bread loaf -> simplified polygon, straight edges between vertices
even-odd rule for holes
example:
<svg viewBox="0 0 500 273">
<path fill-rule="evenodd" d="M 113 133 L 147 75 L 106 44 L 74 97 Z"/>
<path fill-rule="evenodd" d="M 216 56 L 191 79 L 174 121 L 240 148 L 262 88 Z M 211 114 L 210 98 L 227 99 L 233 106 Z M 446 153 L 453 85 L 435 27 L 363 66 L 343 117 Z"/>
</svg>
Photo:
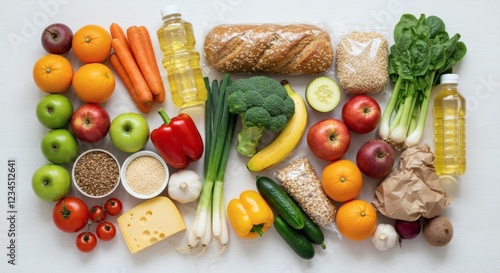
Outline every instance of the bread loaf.
<svg viewBox="0 0 500 273">
<path fill-rule="evenodd" d="M 291 24 L 287 25 L 271 24 L 224 24 L 213 27 L 206 35 L 204 42 L 204 53 L 207 61 L 210 66 L 222 72 L 244 72 L 278 74 L 311 74 L 324 72 L 331 66 L 334 58 L 334 53 L 329 34 L 324 30 L 316 26 L 307 24 Z"/>
</svg>

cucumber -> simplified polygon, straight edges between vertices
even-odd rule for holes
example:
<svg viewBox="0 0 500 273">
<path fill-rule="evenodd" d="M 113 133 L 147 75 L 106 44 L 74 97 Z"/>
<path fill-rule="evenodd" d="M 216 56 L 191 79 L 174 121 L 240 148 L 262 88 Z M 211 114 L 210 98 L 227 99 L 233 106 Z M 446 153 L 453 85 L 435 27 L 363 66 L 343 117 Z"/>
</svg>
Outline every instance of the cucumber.
<svg viewBox="0 0 500 273">
<path fill-rule="evenodd" d="M 308 240 L 312 243 L 316 245 L 320 245 L 323 249 L 326 249 L 326 246 L 324 242 L 324 234 L 320 227 L 309 218 L 311 217 L 307 216 L 302 210 L 304 221 L 304 226 L 301 230 L 301 231 Z"/>
<path fill-rule="evenodd" d="M 285 219 L 279 215 L 277 215 L 274 220 L 274 224 L 275 228 L 280 235 L 292 249 L 297 255 L 304 259 L 311 259 L 315 256 L 315 251 L 313 246 L 311 242 L 298 230 L 289 225 Z"/>
<path fill-rule="evenodd" d="M 257 189 L 263 198 L 269 205 L 272 208 L 277 212 L 277 214 L 281 215 L 289 225 L 296 229 L 302 229 L 304 226 L 304 220 L 303 213 L 300 208 L 293 200 L 284 190 L 283 188 L 270 178 L 265 176 L 258 176 L 256 181 Z"/>
<path fill-rule="evenodd" d="M 310 82 L 306 88 L 305 94 L 306 100 L 310 107 L 319 112 L 329 112 L 333 110 L 339 104 L 341 97 L 341 91 L 336 81 L 329 77 L 325 76 L 321 76 L 314 79 Z"/>
</svg>

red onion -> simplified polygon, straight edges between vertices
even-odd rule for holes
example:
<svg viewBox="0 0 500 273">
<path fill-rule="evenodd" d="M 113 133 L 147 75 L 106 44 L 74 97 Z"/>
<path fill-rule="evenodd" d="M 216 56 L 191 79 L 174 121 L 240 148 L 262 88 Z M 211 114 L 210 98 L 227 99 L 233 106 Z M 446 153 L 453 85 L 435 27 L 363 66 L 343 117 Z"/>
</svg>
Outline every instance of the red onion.
<svg viewBox="0 0 500 273">
<path fill-rule="evenodd" d="M 419 220 L 413 221 L 396 220 L 395 223 L 395 228 L 399 236 L 399 242 L 400 246 L 403 239 L 412 239 L 416 237 L 417 237 L 421 230 L 421 225 Z"/>
</svg>

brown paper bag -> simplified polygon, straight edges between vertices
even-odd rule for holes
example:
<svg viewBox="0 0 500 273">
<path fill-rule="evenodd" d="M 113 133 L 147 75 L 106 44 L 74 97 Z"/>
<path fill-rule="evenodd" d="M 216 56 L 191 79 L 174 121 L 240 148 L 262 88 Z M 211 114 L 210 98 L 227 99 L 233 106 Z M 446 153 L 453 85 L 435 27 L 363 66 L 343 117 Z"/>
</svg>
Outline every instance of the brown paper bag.
<svg viewBox="0 0 500 273">
<path fill-rule="evenodd" d="M 390 218 L 408 221 L 413 221 L 419 219 L 420 217 L 429 218 L 439 215 L 446 206 L 451 203 L 451 198 L 443 189 L 434 168 L 434 155 L 430 150 L 429 146 L 423 145 L 424 146 L 411 147 L 407 149 L 401 154 L 399 163 L 375 190 L 375 199 L 371 202 L 375 208 L 384 215 Z"/>
</svg>

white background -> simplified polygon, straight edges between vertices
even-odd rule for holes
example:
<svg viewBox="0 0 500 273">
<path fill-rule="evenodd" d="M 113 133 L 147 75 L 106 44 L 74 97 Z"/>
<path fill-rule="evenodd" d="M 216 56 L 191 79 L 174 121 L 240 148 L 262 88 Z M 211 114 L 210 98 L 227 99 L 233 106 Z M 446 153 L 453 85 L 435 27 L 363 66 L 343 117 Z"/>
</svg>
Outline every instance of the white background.
<svg viewBox="0 0 500 273">
<path fill-rule="evenodd" d="M 35 105 L 44 94 L 33 84 L 31 73 L 33 63 L 45 53 L 40 43 L 40 35 L 44 26 L 57 22 L 65 23 L 75 31 L 85 24 L 97 24 L 107 28 L 113 21 L 124 27 L 132 25 L 143 25 L 149 28 L 159 62 L 161 58 L 155 33 L 161 22 L 159 11 L 162 6 L 173 1 L 108 1 L 32 0 L 4 2 L 0 14 L 1 78 L 0 123 L 2 127 L 0 146 L 0 207 L 0 272 L 133 272 L 140 271 L 161 272 L 402 272 L 499 272 L 500 258 L 498 228 L 500 224 L 498 195 L 500 188 L 498 175 L 499 133 L 498 114 L 500 75 L 498 71 L 500 35 L 498 31 L 500 3 L 494 1 L 456 1 L 413 1 L 389 0 L 367 1 L 295 1 L 234 0 L 178 1 L 185 18 L 193 23 L 200 51 L 204 30 L 216 21 L 232 23 L 297 22 L 320 21 L 328 25 L 340 22 L 368 23 L 373 26 L 388 24 L 392 29 L 403 13 L 437 15 L 443 19 L 450 34 L 459 32 L 468 47 L 468 54 L 455 71 L 461 75 L 460 89 L 467 99 L 467 143 L 468 171 L 455 183 L 444 185 L 454 201 L 443 213 L 451 219 L 455 228 L 455 235 L 452 242 L 444 248 L 435 248 L 427 244 L 421 236 L 404 242 L 402 248 L 396 247 L 386 252 L 378 252 L 369 240 L 361 242 L 340 241 L 332 231 L 327 231 L 327 250 L 316 249 L 317 255 L 313 260 L 305 261 L 297 257 L 272 228 L 264 238 L 244 241 L 238 238 L 231 231 L 230 243 L 222 254 L 217 253 L 218 246 L 210 246 L 203 255 L 185 254 L 175 251 L 185 244 L 184 232 L 137 254 L 130 254 L 120 234 L 111 242 L 100 242 L 96 250 L 88 254 L 79 253 L 74 244 L 75 234 L 65 234 L 56 229 L 52 222 L 51 211 L 54 204 L 41 201 L 33 193 L 30 185 L 32 173 L 46 162 L 40 151 L 39 142 L 46 131 L 35 118 Z M 16 266 L 7 264 L 8 228 L 7 213 L 7 161 L 10 157 L 16 159 L 18 167 L 16 239 Z M 255 189 L 255 175 L 245 169 L 246 159 L 239 157 L 233 150 L 226 177 L 226 203 L 245 189 Z M 137 111 L 118 79 L 115 93 L 104 106 L 112 118 L 122 112 Z M 346 158 L 353 160 L 358 147 L 365 141 L 376 137 L 375 132 L 364 136 L 355 135 Z M 286 76 L 293 88 L 302 93 L 313 76 Z M 93 145 L 81 143 L 81 152 L 94 146 L 109 149 L 123 162 L 127 155 L 114 149 L 107 138 L 103 142 Z M 377 181 L 366 179 L 360 198 L 371 201 Z M 126 210 L 140 202 L 129 195 L 121 188 L 113 195 L 123 200 Z M 340 118 L 339 108 L 328 114 L 316 114 L 310 111 L 309 127 L 315 120 L 326 117 Z M 179 206 L 189 226 L 195 208 L 195 204 Z M 147 117 L 152 130 L 162 123 L 155 108 Z M 432 120 L 428 119 L 423 142 L 432 145 Z M 188 109 L 203 131 L 203 118 L 198 109 Z M 167 96 L 167 102 L 163 106 L 172 117 L 179 112 Z M 383 108 L 390 94 L 385 92 L 375 96 Z M 310 156 L 318 172 L 328 162 L 321 162 Z M 70 89 L 65 95 L 73 99 L 75 107 L 81 104 Z M 71 52 L 68 56 L 76 69 L 80 64 Z M 201 161 L 188 167 L 201 172 Z M 222 78 L 221 74 L 211 72 L 210 78 Z M 90 206 L 100 201 L 85 199 Z M 308 150 L 303 138 L 301 151 Z M 155 149 L 149 141 L 145 149 Z M 73 188 L 72 194 L 79 195 Z"/>
</svg>

